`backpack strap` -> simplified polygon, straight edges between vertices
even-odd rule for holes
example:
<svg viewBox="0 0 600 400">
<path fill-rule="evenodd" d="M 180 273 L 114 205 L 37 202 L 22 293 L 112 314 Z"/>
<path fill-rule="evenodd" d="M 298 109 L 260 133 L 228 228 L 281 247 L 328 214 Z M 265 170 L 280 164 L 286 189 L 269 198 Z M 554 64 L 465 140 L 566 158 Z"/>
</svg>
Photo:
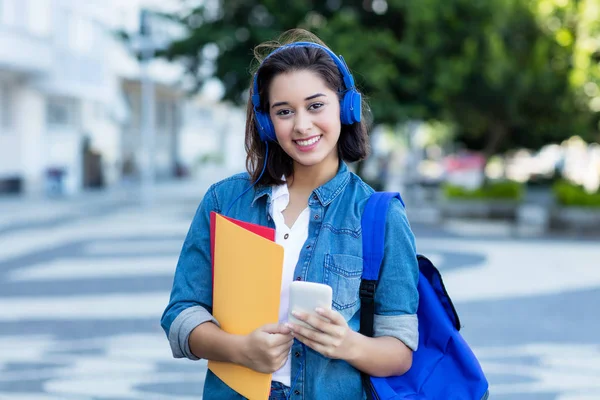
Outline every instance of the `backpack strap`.
<svg viewBox="0 0 600 400">
<path fill-rule="evenodd" d="M 373 337 L 374 306 L 374 297 L 380 270 L 384 255 L 385 234 L 386 218 L 390 203 L 393 198 L 398 198 L 404 206 L 404 203 L 399 193 L 391 192 L 375 192 L 370 197 L 364 209 L 361 220 L 362 235 L 363 269 L 359 295 L 361 302 L 361 315 L 360 332 L 366 336 Z"/>
<path fill-rule="evenodd" d="M 399 193 L 389 192 L 376 192 L 371 195 L 364 208 L 361 220 L 363 260 L 363 269 L 359 294 L 361 303 L 360 318 L 360 333 L 371 338 L 374 333 L 374 298 L 380 270 L 384 255 L 386 218 L 390 203 L 393 198 L 398 198 L 404 207 L 404 203 Z M 361 373 L 364 389 L 369 400 L 373 400 L 373 389 L 368 375 Z"/>
</svg>

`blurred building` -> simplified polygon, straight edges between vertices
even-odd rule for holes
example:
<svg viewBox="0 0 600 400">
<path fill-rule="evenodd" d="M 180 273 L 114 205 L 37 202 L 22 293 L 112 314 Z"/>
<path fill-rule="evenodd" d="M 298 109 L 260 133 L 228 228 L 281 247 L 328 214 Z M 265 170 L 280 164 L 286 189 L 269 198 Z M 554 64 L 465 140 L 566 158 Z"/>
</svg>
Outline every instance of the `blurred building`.
<svg viewBox="0 0 600 400">
<path fill-rule="evenodd" d="M 138 2 L 123 2 L 116 0 L 0 0 L 0 193 L 13 192 L 32 194 L 45 193 L 60 181 L 63 192 L 75 193 L 87 187 L 100 187 L 139 177 L 141 151 L 140 65 L 114 33 L 118 28 L 135 29 L 139 16 Z M 202 104 L 203 126 L 186 127 L 185 116 L 192 116 L 195 102 L 188 100 L 180 86 L 181 68 L 156 60 L 150 64 L 150 75 L 155 82 L 155 139 L 154 170 L 157 178 L 169 178 L 181 173 L 183 164 L 190 164 L 205 150 L 198 148 L 198 154 L 182 153 L 182 141 L 200 143 L 203 137 L 214 138 L 217 133 L 222 133 L 222 123 L 214 120 L 220 116 L 227 120 L 227 116 L 209 104 Z M 223 152 L 226 143 L 222 140 L 219 149 Z M 181 130 L 188 132 L 181 138 Z"/>
<path fill-rule="evenodd" d="M 2 105 L 2 128 L 0 135 L 0 179 L 13 188 L 32 193 L 43 191 L 48 174 L 64 174 L 64 189 L 72 192 L 81 188 L 83 180 L 83 139 L 87 136 L 109 162 L 119 145 L 120 127 L 119 117 L 124 113 L 118 107 L 122 102 L 119 97 L 119 82 L 106 59 L 111 39 L 105 32 L 106 7 L 101 0 L 81 2 L 60 0 L 0 0 L 0 78 Z"/>
</svg>

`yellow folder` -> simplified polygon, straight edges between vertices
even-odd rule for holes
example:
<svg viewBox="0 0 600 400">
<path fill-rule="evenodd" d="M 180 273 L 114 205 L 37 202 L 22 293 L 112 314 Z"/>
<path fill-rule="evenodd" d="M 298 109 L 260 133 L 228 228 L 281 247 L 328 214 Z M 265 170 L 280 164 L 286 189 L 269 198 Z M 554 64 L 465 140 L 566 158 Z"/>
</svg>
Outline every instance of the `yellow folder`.
<svg viewBox="0 0 600 400">
<path fill-rule="evenodd" d="M 278 322 L 283 262 L 283 248 L 274 242 L 274 230 L 229 219 L 214 213 L 211 216 L 211 233 L 213 241 L 213 314 L 223 330 L 232 334 L 245 335 L 266 324 Z M 241 366 L 222 362 L 209 361 L 208 366 L 211 371 L 231 388 L 250 400 L 265 400 L 269 398 L 272 374 L 263 374 Z M 265 230 L 273 231 L 272 240 L 265 238 Z"/>
</svg>

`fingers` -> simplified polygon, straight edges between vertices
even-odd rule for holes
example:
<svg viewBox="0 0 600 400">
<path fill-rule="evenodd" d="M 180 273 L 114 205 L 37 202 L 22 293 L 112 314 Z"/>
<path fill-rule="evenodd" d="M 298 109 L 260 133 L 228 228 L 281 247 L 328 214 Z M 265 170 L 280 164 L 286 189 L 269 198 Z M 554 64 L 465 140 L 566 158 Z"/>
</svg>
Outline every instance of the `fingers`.
<svg viewBox="0 0 600 400">
<path fill-rule="evenodd" d="M 315 329 L 331 336 L 338 337 L 344 332 L 348 325 L 342 315 L 334 311 L 329 314 L 333 319 L 340 321 L 333 313 L 337 313 L 343 322 L 341 324 L 337 324 L 331 319 L 324 320 L 322 316 L 311 313 L 293 312 L 293 315 L 300 320 L 306 323 Z M 297 325 L 288 325 L 288 328 L 292 329 L 295 333 Z"/>
<path fill-rule="evenodd" d="M 326 333 L 295 324 L 292 325 L 293 333 L 294 337 L 298 338 L 299 340 L 306 339 L 310 340 L 312 342 L 323 344 L 328 344 L 331 340 L 331 336 Z"/>
<path fill-rule="evenodd" d="M 283 335 L 285 334 L 270 334 L 268 338 L 267 339 L 267 343 L 269 347 L 278 347 L 284 345 L 286 345 L 293 342 L 293 336 L 291 335 L 291 331 L 290 329 L 290 333 Z"/>
<path fill-rule="evenodd" d="M 324 317 L 333 323 L 337 325 L 343 326 L 347 325 L 347 323 L 344 317 L 340 313 L 335 310 L 332 309 L 316 308 L 316 313 L 321 316 Z"/>
<path fill-rule="evenodd" d="M 272 334 L 280 333 L 281 328 L 280 324 L 275 323 L 273 324 L 268 324 L 264 325 L 260 328 L 259 329 L 264 332 Z"/>
<path fill-rule="evenodd" d="M 335 359 L 341 358 L 338 353 L 338 346 L 334 343 L 332 338 L 324 334 L 312 331 L 312 330 L 304 328 L 304 329 L 294 334 L 295 338 L 302 343 L 313 350 L 328 358 Z"/>
<path fill-rule="evenodd" d="M 298 340 L 307 346 L 326 357 L 335 359 L 343 357 L 347 352 L 347 347 L 343 343 L 347 343 L 349 327 L 343 316 L 335 310 L 326 310 L 318 309 L 317 313 L 312 313 L 294 312 L 293 315 L 299 320 L 309 325 L 313 329 L 297 324 L 289 323 L 288 326 L 292 331 L 292 335 Z"/>
<path fill-rule="evenodd" d="M 290 349 L 293 342 L 293 339 L 286 343 L 277 347 L 271 348 L 267 354 L 270 360 L 269 363 L 271 369 L 271 373 L 274 372 L 283 366 L 288 358 Z"/>
<path fill-rule="evenodd" d="M 269 337 L 270 341 L 269 342 L 269 347 L 281 347 L 290 346 L 293 342 L 293 337 L 291 334 L 285 335 L 278 334 L 274 334 Z"/>
<path fill-rule="evenodd" d="M 285 325 L 287 324 L 283 324 L 279 325 L 279 333 L 283 335 L 288 335 L 292 332 L 291 331 L 288 326 Z"/>
<path fill-rule="evenodd" d="M 288 343 L 286 343 L 282 345 L 275 348 L 274 349 L 275 354 L 279 357 L 282 355 L 289 353 L 291 347 L 293 343 L 293 339 Z"/>
<path fill-rule="evenodd" d="M 272 373 L 281 367 L 285 362 L 289 354 L 290 349 L 293 344 L 294 339 L 289 328 L 281 326 L 278 324 L 267 324 L 257 329 L 249 335 L 248 346 L 248 363 L 243 365 L 254 370 L 265 373 Z"/>
<path fill-rule="evenodd" d="M 260 331 L 270 334 L 276 334 L 289 335 L 291 332 L 289 328 L 284 325 L 286 324 L 268 324 L 259 328 Z"/>
</svg>

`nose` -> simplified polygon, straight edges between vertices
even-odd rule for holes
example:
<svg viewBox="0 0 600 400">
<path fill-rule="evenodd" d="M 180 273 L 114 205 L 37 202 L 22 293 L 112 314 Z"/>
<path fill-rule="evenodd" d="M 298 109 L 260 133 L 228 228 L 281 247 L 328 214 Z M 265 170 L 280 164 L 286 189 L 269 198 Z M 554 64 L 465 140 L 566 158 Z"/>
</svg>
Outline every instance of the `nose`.
<svg viewBox="0 0 600 400">
<path fill-rule="evenodd" d="M 295 116 L 294 127 L 295 131 L 300 134 L 305 134 L 309 133 L 313 125 L 311 117 L 307 112 L 298 111 Z"/>
</svg>

